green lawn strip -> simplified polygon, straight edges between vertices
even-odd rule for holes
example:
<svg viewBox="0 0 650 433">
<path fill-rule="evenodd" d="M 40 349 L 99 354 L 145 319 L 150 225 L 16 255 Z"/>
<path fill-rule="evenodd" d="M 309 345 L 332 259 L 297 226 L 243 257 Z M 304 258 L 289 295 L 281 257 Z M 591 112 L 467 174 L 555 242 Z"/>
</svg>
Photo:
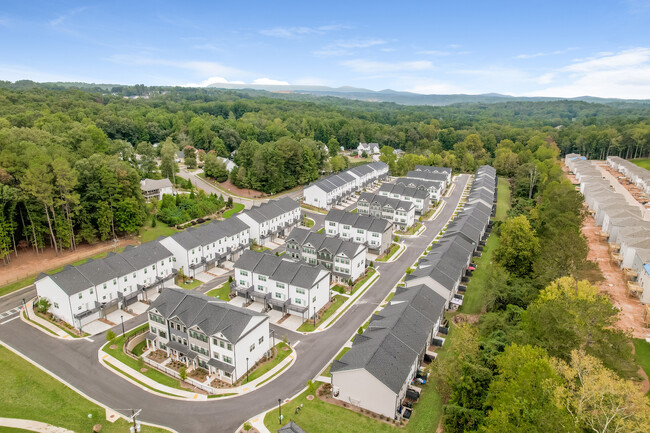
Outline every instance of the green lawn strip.
<svg viewBox="0 0 650 433">
<path fill-rule="evenodd" d="M 313 320 L 308 320 L 303 323 L 297 330 L 299 332 L 311 332 L 318 328 L 322 322 L 329 318 L 348 298 L 341 296 L 336 296 L 336 301 L 321 315 L 320 319 L 314 327 Z"/>
<path fill-rule="evenodd" d="M 192 290 L 204 283 L 198 279 L 194 279 L 190 282 L 182 283 L 177 281 L 176 285 L 177 285 L 181 288 L 188 290 Z"/>
<path fill-rule="evenodd" d="M 389 260 L 399 249 L 400 247 L 399 245 L 394 243 L 395 244 L 392 244 L 389 250 L 380 257 L 375 260 L 378 262 L 385 262 Z"/>
<path fill-rule="evenodd" d="M 346 312 L 348 308 L 354 304 L 355 303 L 350 303 L 350 304 L 337 314 L 337 315 L 334 320 L 333 320 L 327 325 L 328 327 L 333 323 L 335 323 L 338 318 L 342 316 Z M 359 295 L 359 297 L 363 295 L 362 294 L 371 286 L 367 286 Z"/>
<path fill-rule="evenodd" d="M 226 393 L 224 394 L 212 395 L 208 395 L 208 399 L 218 398 L 230 396 L 235 395 L 237 395 L 237 393 Z"/>
<path fill-rule="evenodd" d="M 143 228 L 141 232 L 141 242 L 144 243 L 149 242 L 156 239 L 160 236 L 170 236 L 178 231 L 175 227 L 171 227 L 161 222 L 157 223 L 156 227 L 151 227 L 149 221 Z"/>
<path fill-rule="evenodd" d="M 508 210 L 509 210 L 511 205 L 510 202 L 510 183 L 506 178 L 498 177 L 497 204 L 497 208 L 496 212 L 495 219 L 501 221 L 506 219 Z"/>
<path fill-rule="evenodd" d="M 32 323 L 48 332 L 56 336 L 58 336 L 58 334 L 52 330 L 44 326 L 39 323 L 27 318 L 27 316 L 25 312 L 23 312 L 23 317 L 27 320 L 28 320 Z"/>
<path fill-rule="evenodd" d="M 634 339 L 633 342 L 635 350 L 635 361 L 638 365 L 642 367 L 648 377 L 650 377 L 650 343 L 649 343 L 642 339 Z M 650 396 L 650 391 L 646 395 Z"/>
<path fill-rule="evenodd" d="M 496 233 L 492 233 L 489 237 L 480 258 L 474 258 L 477 267 L 469 281 L 463 300 L 463 304 L 458 311 L 468 314 L 477 314 L 481 313 L 485 301 L 486 291 L 485 287 L 489 272 L 488 271 L 494 250 L 498 247 L 500 240 Z"/>
<path fill-rule="evenodd" d="M 222 216 L 225 219 L 227 219 L 231 217 L 231 216 L 244 210 L 244 205 L 240 203 L 233 203 L 233 207 L 230 209 L 224 212 Z"/>
<path fill-rule="evenodd" d="M 0 416 L 11 418 L 29 419 L 53 425 L 77 432 L 90 432 L 97 423 L 102 424 L 102 433 L 122 433 L 129 430 L 129 425 L 127 421 L 119 419 L 114 423 L 107 422 L 105 409 L 89 401 L 52 377 L 13 353 L 4 347 L 0 345 L 0 369 L 3 373 L 0 377 Z M 168 430 L 152 427 L 142 424 L 142 433 L 167 432 Z M 92 418 L 87 417 L 91 414 Z"/>
<path fill-rule="evenodd" d="M 271 431 L 276 431 L 282 425 L 286 425 L 291 419 L 303 429 L 311 433 L 380 433 L 397 432 L 401 430 L 396 427 L 342 407 L 323 402 L 320 398 L 316 397 L 311 401 L 306 398 L 310 393 L 306 390 L 296 398 L 282 406 L 283 422 L 279 424 L 279 415 L 277 407 L 267 413 L 264 418 L 264 424 Z M 300 414 L 294 414 L 295 410 L 299 405 L 301 409 Z M 427 431 L 436 431 L 434 428 Z"/>
<path fill-rule="evenodd" d="M 253 245 L 253 250 L 259 252 L 263 252 L 269 250 L 270 250 L 270 248 L 263 246 L 257 245 Z"/>
<path fill-rule="evenodd" d="M 178 397 L 177 396 L 177 395 L 165 392 L 157 389 L 139 380 L 127 373 L 123 371 L 116 366 L 112 364 L 108 361 L 105 361 L 106 365 L 107 365 L 114 370 L 125 376 L 131 380 L 146 388 L 161 394 Z"/>
<path fill-rule="evenodd" d="M 280 374 L 292 364 L 288 363 L 279 370 L 269 377 L 262 381 L 257 384 L 256 387 L 258 387 L 271 380 L 275 377 Z"/>
<path fill-rule="evenodd" d="M 370 268 L 368 272 L 365 277 L 364 277 L 355 284 L 354 285 L 351 291 L 350 295 L 352 295 L 366 282 L 377 272 L 374 268 Z"/>
<path fill-rule="evenodd" d="M 305 227 L 310 228 L 314 226 L 315 225 L 315 221 L 313 219 L 306 217 L 303 218 L 303 223 Z"/>
<path fill-rule="evenodd" d="M 325 228 L 322 228 L 317 231 L 317 232 L 322 234 L 323 233 L 325 232 Z"/>
<path fill-rule="evenodd" d="M 15 282 L 4 286 L 0 288 L 0 296 L 8 294 L 18 290 L 30 285 L 35 281 L 36 276 L 32 276 Z"/>
<path fill-rule="evenodd" d="M 318 208 L 314 206 L 302 203 L 300 206 L 305 209 L 310 210 L 321 214 L 325 214 L 329 213 L 327 211 L 320 208 Z"/>
<path fill-rule="evenodd" d="M 358 213 L 358 209 L 356 207 L 355 209 L 350 212 L 352 213 Z"/>
<path fill-rule="evenodd" d="M 391 292 L 388 296 L 384 302 L 385 303 L 386 303 L 390 302 L 395 295 L 395 292 Z"/>
<path fill-rule="evenodd" d="M 146 344 L 146 340 L 143 340 L 143 341 L 139 343 L 133 348 L 132 353 L 136 356 L 141 356 L 145 350 Z"/>
<path fill-rule="evenodd" d="M 226 302 L 229 301 L 230 285 L 231 284 L 227 281 L 220 286 L 207 292 L 206 295 L 208 296 L 215 297 Z"/>
<path fill-rule="evenodd" d="M 126 338 L 124 336 L 120 336 L 112 341 L 105 344 L 102 348 L 103 351 L 136 371 L 140 370 L 137 359 L 131 357 L 123 352 L 122 347 Z M 146 367 L 149 369 L 142 374 L 159 383 L 168 386 L 172 388 L 181 389 L 178 379 L 173 378 L 161 372 L 156 370 L 152 367 Z M 138 331 L 143 329 L 148 328 L 148 324 L 144 324 L 133 330 L 126 333 L 126 337 L 133 335 Z M 117 345 L 116 349 L 111 349 L 110 345 Z"/>
<path fill-rule="evenodd" d="M 395 233 L 397 235 L 414 235 L 422 226 L 421 222 L 417 222 L 406 231 L 397 230 Z"/>
<path fill-rule="evenodd" d="M 640 167 L 650 170 L 650 158 L 646 158 L 648 159 L 633 159 L 629 161 Z"/>
<path fill-rule="evenodd" d="M 345 287 L 341 285 L 335 285 L 335 286 L 331 288 L 331 290 L 341 294 L 345 294 Z"/>
<path fill-rule="evenodd" d="M 340 360 L 350 349 L 350 347 L 344 347 L 336 356 L 333 360 Z M 331 365 L 331 363 L 327 368 L 322 375 L 323 376 L 327 377 L 331 377 L 330 371 Z"/>
<path fill-rule="evenodd" d="M 256 369 L 250 373 L 248 380 L 250 382 L 262 376 L 274 368 L 284 360 L 288 356 L 293 352 L 285 342 L 281 342 L 276 345 L 277 355 L 272 360 L 261 365 Z M 289 350 L 282 350 L 285 348 L 289 348 Z"/>
</svg>

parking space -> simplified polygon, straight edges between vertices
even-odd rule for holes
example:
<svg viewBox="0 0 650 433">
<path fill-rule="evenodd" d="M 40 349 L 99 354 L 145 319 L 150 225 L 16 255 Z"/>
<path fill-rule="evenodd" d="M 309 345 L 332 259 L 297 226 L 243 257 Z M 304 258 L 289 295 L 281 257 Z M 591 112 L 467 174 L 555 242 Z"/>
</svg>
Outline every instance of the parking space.
<svg viewBox="0 0 650 433">
<path fill-rule="evenodd" d="M 83 326 L 83 331 L 91 335 L 92 336 L 100 334 L 105 332 L 113 326 L 99 320 L 95 320 Z"/>
</svg>

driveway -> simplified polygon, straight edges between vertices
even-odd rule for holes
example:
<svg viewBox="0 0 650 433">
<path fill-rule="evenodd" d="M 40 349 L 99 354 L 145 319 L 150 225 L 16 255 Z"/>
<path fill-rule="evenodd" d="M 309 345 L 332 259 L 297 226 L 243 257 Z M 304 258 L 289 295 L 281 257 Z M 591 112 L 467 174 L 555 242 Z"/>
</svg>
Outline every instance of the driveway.
<svg viewBox="0 0 650 433">
<path fill-rule="evenodd" d="M 167 426 L 183 433 L 234 432 L 246 419 L 274 407 L 278 400 L 292 397 L 305 387 L 305 383 L 318 375 L 330 360 L 368 318 L 402 277 L 407 266 L 415 262 L 452 215 L 469 175 L 461 175 L 451 197 L 443 199 L 449 202 L 435 220 L 423 223 L 428 227 L 422 236 L 409 240 L 407 249 L 396 262 L 380 264 L 382 277 L 333 325 L 325 331 L 316 334 L 302 335 L 271 325 L 277 337 L 286 334 L 289 341 L 294 344 L 300 342 L 296 347 L 297 359 L 287 372 L 258 390 L 249 394 L 220 401 L 195 402 L 172 400 L 147 392 L 116 376 L 109 370 L 99 365 L 97 351 L 104 342 L 104 338 L 97 338 L 95 342 L 83 341 L 62 341 L 54 339 L 20 321 L 16 320 L 0 325 L 0 340 L 46 368 L 92 398 L 125 414 L 129 413 L 131 408 L 142 409 L 141 420 Z M 126 321 L 125 327 L 130 328 L 146 322 L 145 314 Z M 215 280 L 202 287 L 201 292 L 215 286 L 219 282 Z"/>
</svg>

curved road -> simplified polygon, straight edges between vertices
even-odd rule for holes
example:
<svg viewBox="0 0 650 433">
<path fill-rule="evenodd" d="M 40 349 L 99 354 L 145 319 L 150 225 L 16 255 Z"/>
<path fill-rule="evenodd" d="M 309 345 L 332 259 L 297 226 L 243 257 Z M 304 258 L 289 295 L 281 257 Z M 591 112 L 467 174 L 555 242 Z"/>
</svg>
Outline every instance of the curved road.
<svg viewBox="0 0 650 433">
<path fill-rule="evenodd" d="M 278 336 L 287 334 L 291 344 L 301 341 L 296 348 L 297 360 L 291 368 L 258 390 L 239 397 L 221 400 L 215 399 L 204 402 L 195 402 L 172 400 L 143 390 L 117 376 L 99 364 L 97 352 L 106 339 L 99 334 L 92 343 L 86 340 L 65 342 L 52 338 L 17 319 L 0 326 L 0 343 L 10 346 L 54 373 L 91 397 L 124 414 L 130 413 L 131 408 L 142 409 L 140 420 L 170 427 L 182 433 L 233 432 L 246 420 L 255 415 L 277 406 L 277 400 L 291 397 L 305 387 L 307 381 L 314 378 L 367 319 L 402 277 L 407 267 L 415 262 L 435 236 L 453 214 L 469 176 L 460 175 L 451 197 L 443 199 L 447 203 L 439 216 L 433 221 L 424 223 L 427 229 L 421 236 L 406 241 L 408 248 L 396 262 L 376 264 L 382 277 L 327 331 L 306 335 L 290 332 L 282 328 L 275 328 Z M 129 328 L 145 321 L 145 314 L 128 321 Z"/>
</svg>

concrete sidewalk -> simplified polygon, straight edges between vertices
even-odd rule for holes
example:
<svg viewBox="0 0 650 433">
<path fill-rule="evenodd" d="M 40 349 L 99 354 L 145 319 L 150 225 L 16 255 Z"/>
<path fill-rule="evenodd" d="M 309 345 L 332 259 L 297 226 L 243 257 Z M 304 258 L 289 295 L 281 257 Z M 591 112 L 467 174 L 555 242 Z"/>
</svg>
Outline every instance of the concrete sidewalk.
<svg viewBox="0 0 650 433">
<path fill-rule="evenodd" d="M 15 418 L 0 418 L 0 426 L 37 432 L 44 433 L 75 433 L 75 432 L 61 427 L 57 427 L 52 425 L 41 422 L 30 420 L 19 419 Z"/>
<path fill-rule="evenodd" d="M 51 336 L 57 338 L 70 340 L 74 340 L 74 338 L 64 331 L 58 327 L 36 315 L 33 309 L 33 301 L 35 300 L 31 300 L 26 303 L 25 311 L 30 319 L 28 321 L 23 315 L 23 311 L 21 311 L 20 316 L 21 320 L 27 324 L 34 327 L 44 333 Z M 51 333 L 43 329 L 44 328 L 52 332 Z"/>
</svg>

